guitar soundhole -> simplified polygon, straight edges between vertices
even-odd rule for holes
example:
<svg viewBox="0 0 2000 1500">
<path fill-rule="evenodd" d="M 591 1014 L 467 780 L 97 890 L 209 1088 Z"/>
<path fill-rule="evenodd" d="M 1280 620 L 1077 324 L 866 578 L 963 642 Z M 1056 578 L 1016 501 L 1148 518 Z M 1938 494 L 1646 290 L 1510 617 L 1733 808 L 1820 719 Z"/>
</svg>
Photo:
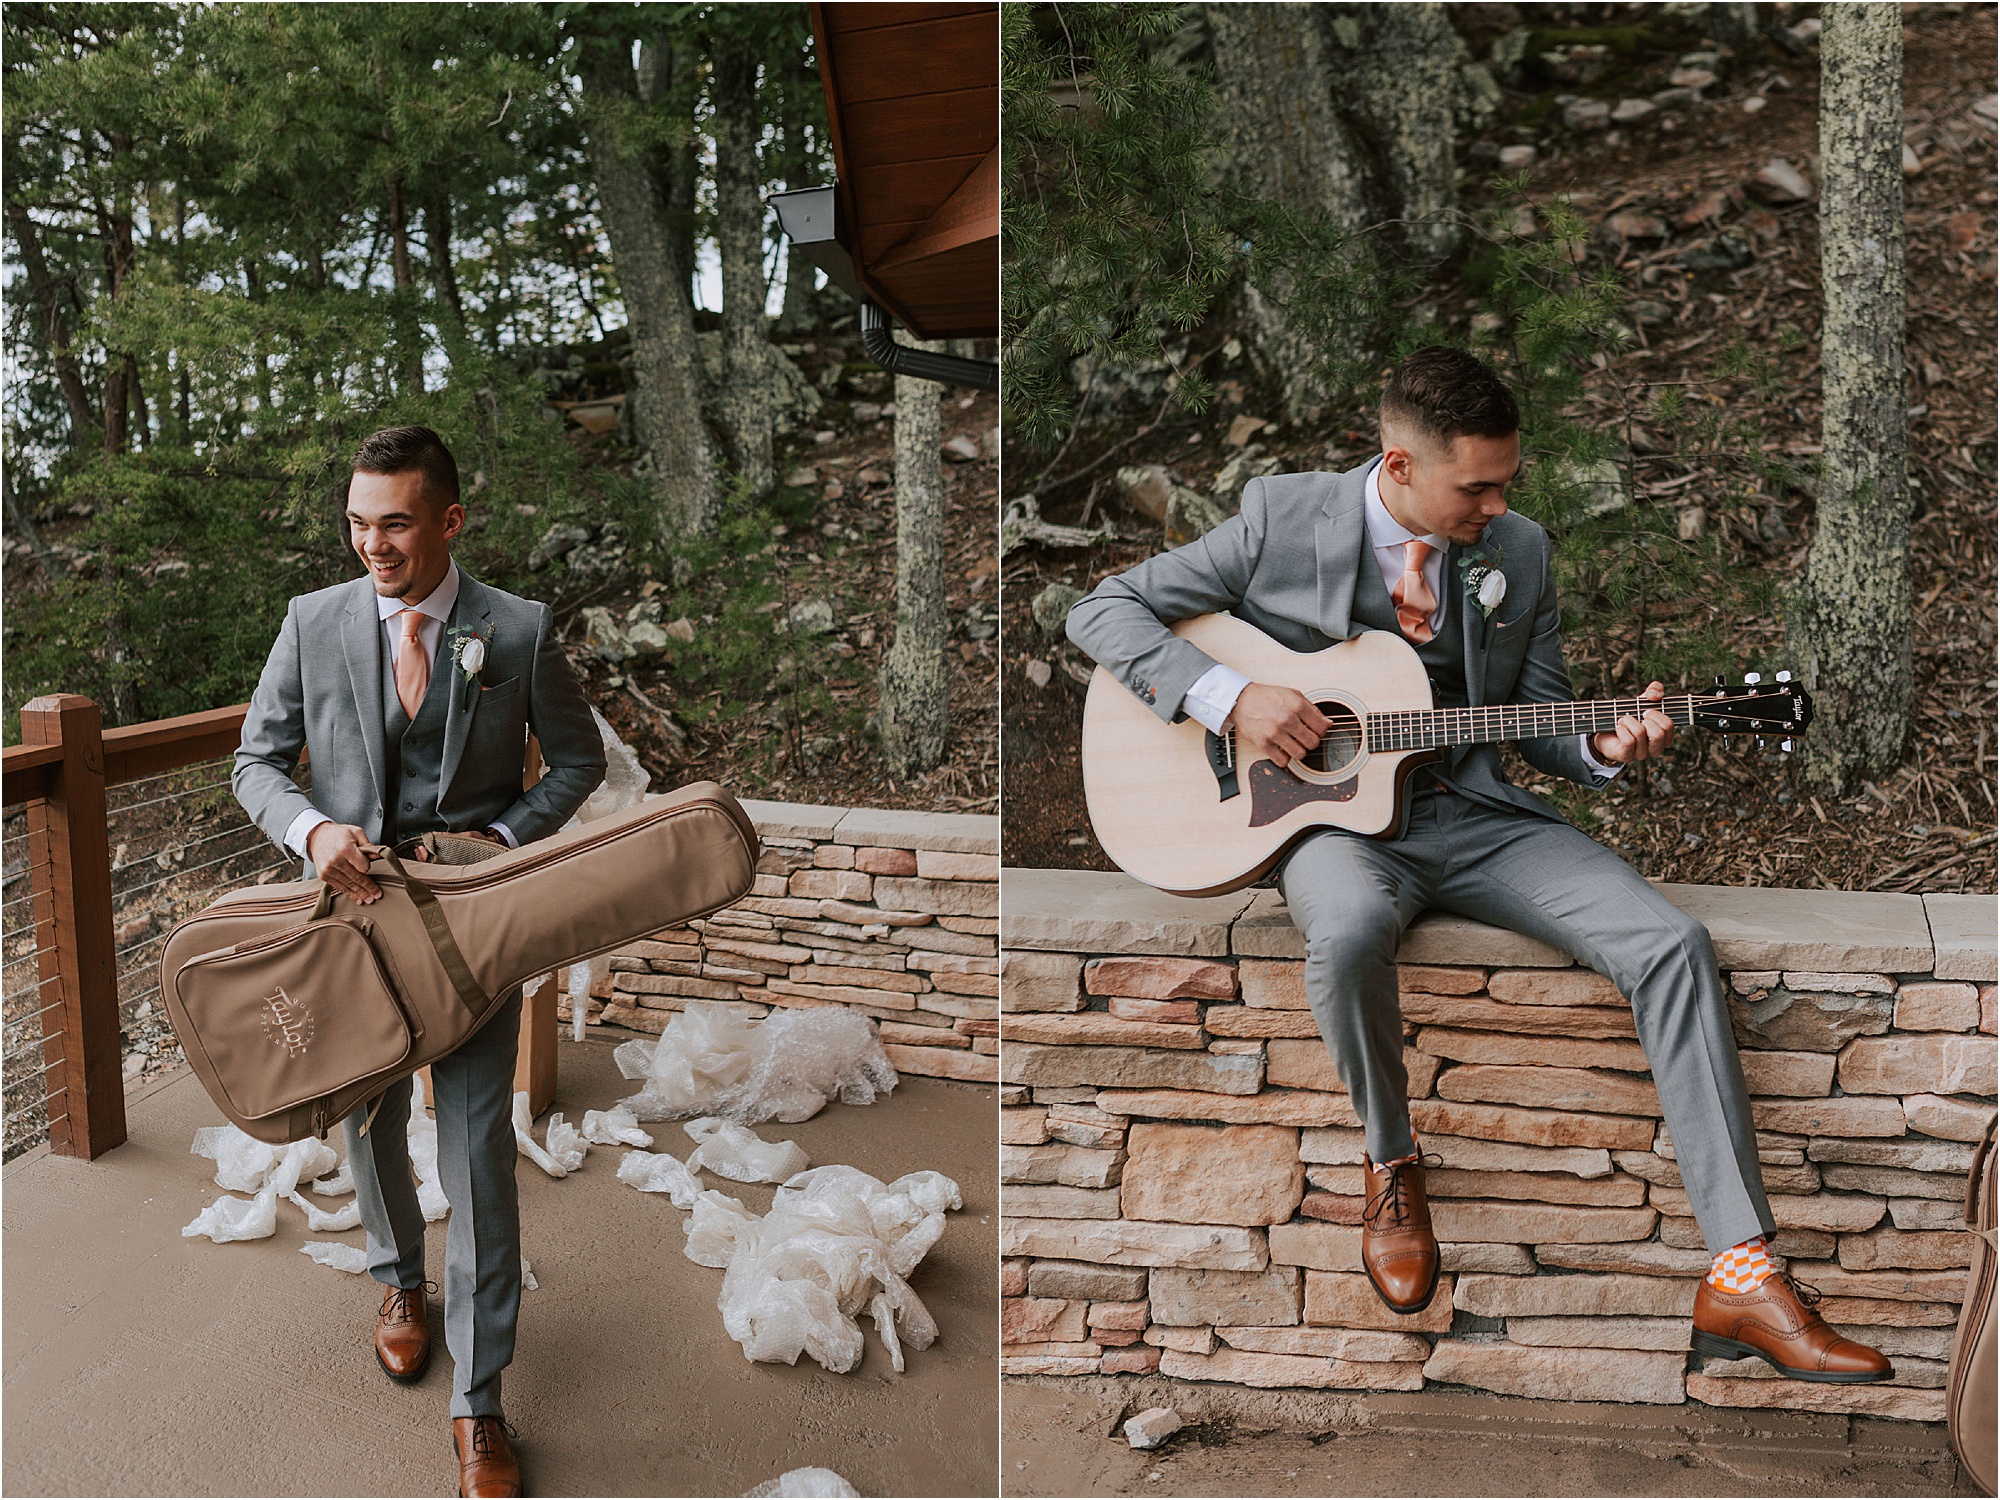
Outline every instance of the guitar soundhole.
<svg viewBox="0 0 2000 1500">
<path fill-rule="evenodd" d="M 1315 707 L 1333 723 L 1320 745 L 1303 758 L 1303 764 L 1310 770 L 1319 773 L 1337 775 L 1346 771 L 1360 758 L 1363 748 L 1363 728 L 1352 708 L 1337 700 L 1315 700 Z"/>
</svg>

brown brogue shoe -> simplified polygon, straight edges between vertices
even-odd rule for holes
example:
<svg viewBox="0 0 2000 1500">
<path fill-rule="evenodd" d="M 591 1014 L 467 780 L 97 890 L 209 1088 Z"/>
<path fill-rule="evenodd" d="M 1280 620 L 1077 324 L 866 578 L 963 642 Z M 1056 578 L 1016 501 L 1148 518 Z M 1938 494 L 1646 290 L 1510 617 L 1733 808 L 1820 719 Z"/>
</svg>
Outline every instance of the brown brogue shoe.
<svg viewBox="0 0 2000 1500">
<path fill-rule="evenodd" d="M 1783 1376 L 1803 1381 L 1837 1383 L 1870 1383 L 1890 1380 L 1894 1372 L 1890 1361 L 1874 1349 L 1839 1334 L 1813 1310 L 1821 1294 L 1780 1271 L 1749 1292 L 1733 1293 L 1721 1290 L 1704 1277 L 1696 1295 L 1693 1314 L 1692 1351 L 1700 1356 L 1729 1359 L 1753 1356 L 1763 1359 Z"/>
<path fill-rule="evenodd" d="M 1362 1261 L 1371 1284 L 1385 1305 L 1398 1314 L 1411 1315 L 1427 1309 L 1436 1291 L 1439 1277 L 1439 1252 L 1432 1228 L 1425 1189 L 1423 1159 L 1379 1167 L 1364 1157 L 1366 1201 L 1363 1211 Z"/>
<path fill-rule="evenodd" d="M 452 1419 L 453 1445 L 460 1464 L 460 1496 L 465 1497 L 516 1497 L 522 1494 L 518 1461 L 512 1449 L 505 1421 L 496 1415 Z"/>
<path fill-rule="evenodd" d="M 425 1287 L 406 1288 L 385 1287 L 374 1338 L 374 1345 L 379 1364 L 392 1379 L 405 1383 L 415 1382 L 425 1372 L 430 1354 L 431 1342 Z"/>
</svg>

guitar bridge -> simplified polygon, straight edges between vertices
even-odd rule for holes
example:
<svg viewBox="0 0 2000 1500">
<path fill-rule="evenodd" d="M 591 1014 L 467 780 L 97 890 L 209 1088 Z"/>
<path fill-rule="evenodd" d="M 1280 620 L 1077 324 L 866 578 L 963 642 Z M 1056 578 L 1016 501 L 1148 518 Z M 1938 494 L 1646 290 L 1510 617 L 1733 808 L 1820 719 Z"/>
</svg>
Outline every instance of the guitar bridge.
<svg viewBox="0 0 2000 1500">
<path fill-rule="evenodd" d="M 1240 789 L 1235 761 L 1233 736 L 1220 736 L 1208 731 L 1205 737 L 1205 752 L 1207 761 L 1218 782 L 1219 790 L 1219 801 L 1227 801 L 1238 795 Z"/>
</svg>

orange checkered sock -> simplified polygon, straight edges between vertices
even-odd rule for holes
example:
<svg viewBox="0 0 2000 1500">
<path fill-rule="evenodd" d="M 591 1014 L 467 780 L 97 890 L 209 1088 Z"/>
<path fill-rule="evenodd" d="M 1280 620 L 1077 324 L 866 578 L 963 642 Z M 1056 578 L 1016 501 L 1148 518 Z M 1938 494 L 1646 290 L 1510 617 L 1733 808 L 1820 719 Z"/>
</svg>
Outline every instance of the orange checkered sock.
<svg viewBox="0 0 2000 1500">
<path fill-rule="evenodd" d="M 1767 1251 L 1767 1238 L 1761 1235 L 1717 1254 L 1707 1280 L 1721 1291 L 1740 1294 L 1753 1290 L 1778 1270 Z"/>
</svg>

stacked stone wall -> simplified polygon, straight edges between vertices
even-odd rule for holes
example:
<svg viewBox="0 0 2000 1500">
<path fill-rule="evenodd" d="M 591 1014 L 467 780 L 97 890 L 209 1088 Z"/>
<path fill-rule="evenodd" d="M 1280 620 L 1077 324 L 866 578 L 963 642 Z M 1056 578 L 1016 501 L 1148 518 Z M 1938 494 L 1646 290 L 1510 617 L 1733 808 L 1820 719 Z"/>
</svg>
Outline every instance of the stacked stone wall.
<svg viewBox="0 0 2000 1500">
<path fill-rule="evenodd" d="M 616 953 L 587 1001 L 586 1024 L 658 1034 L 689 1000 L 720 1001 L 762 1016 L 773 1007 L 845 1006 L 875 1018 L 887 1053 L 899 1072 L 988 1083 L 998 1081 L 998 830 L 996 817 L 827 807 L 748 801 L 743 804 L 758 828 L 763 847 L 752 892 L 735 905 L 682 927 L 661 931 Z M 557 1016 L 567 1025 L 571 1018 L 566 973 Z"/>
<path fill-rule="evenodd" d="M 1895 1384 L 1857 1387 L 1781 1381 L 1755 1360 L 1686 1373 L 1689 1310 L 1708 1263 L 1626 1001 L 1610 983 L 1554 949 L 1512 933 L 1433 913 L 1412 927 L 1400 959 L 1410 1100 L 1421 1144 L 1443 1162 L 1427 1175 L 1444 1276 L 1430 1309 L 1407 1318 L 1388 1311 L 1360 1271 L 1363 1131 L 1306 1007 L 1302 943 L 1275 892 L 1185 902 L 1097 873 L 1007 870 L 1003 978 L 1003 1369 L 1022 1375 L 1149 1374 L 1268 1387 L 1415 1391 L 1435 1382 L 1549 1398 L 1780 1407 L 1937 1420 L 1972 1241 L 1958 1226 L 1972 1146 L 1995 1110 L 1995 899 L 1662 887 L 1710 927 L 1728 990 L 1782 1252 L 1834 1324 L 1892 1355 Z"/>
</svg>

